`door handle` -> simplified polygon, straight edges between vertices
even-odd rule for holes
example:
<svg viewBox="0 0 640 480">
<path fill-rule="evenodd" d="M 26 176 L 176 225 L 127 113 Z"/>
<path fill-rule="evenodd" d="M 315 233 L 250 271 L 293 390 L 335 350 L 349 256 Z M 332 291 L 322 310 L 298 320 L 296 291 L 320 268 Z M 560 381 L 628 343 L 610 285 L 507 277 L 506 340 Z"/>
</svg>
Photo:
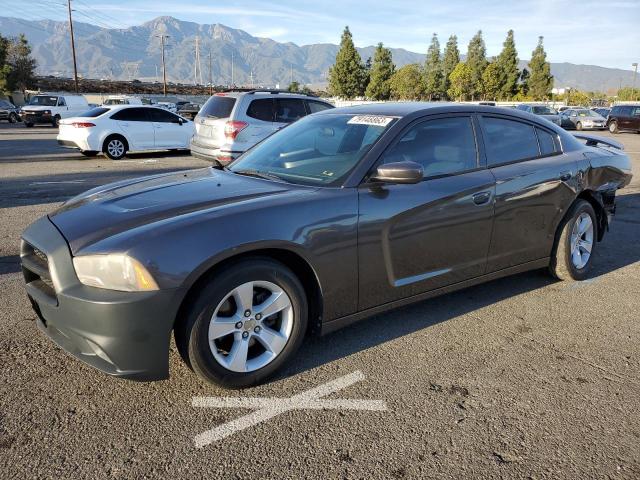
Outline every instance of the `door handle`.
<svg viewBox="0 0 640 480">
<path fill-rule="evenodd" d="M 473 200 L 473 202 L 477 205 L 482 205 L 488 203 L 491 198 L 491 192 L 487 191 L 485 192 L 481 192 L 477 193 L 472 196 Z"/>
<path fill-rule="evenodd" d="M 573 175 L 571 175 L 573 174 L 569 171 L 565 172 L 562 172 L 559 177 L 560 180 L 564 182 L 565 182 L 571 179 Z"/>
</svg>

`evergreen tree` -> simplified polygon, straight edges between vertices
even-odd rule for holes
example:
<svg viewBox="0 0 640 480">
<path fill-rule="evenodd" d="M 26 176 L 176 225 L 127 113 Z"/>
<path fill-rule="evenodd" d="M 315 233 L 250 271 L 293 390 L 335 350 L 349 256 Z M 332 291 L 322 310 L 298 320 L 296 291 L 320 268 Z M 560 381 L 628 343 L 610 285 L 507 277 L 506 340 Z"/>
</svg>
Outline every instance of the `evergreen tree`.
<svg viewBox="0 0 640 480">
<path fill-rule="evenodd" d="M 295 93 L 300 92 L 300 87 L 299 82 L 295 81 L 294 81 L 290 83 L 287 89 L 289 92 L 293 92 Z"/>
<path fill-rule="evenodd" d="M 442 66 L 440 56 L 440 45 L 436 33 L 434 33 L 427 54 L 424 69 L 424 80 L 425 94 L 430 100 L 435 97 L 439 97 L 441 93 L 442 81 Z"/>
<path fill-rule="evenodd" d="M 528 83 L 530 76 L 530 74 L 527 68 L 523 68 L 523 69 L 520 74 L 520 78 L 519 93 L 526 96 L 529 92 L 529 88 Z"/>
<path fill-rule="evenodd" d="M 466 63 L 470 71 L 473 84 L 472 99 L 480 95 L 482 91 L 482 75 L 488 64 L 486 57 L 486 47 L 482 36 L 482 32 L 480 29 L 475 36 L 471 40 L 468 46 L 468 50 Z"/>
<path fill-rule="evenodd" d="M 447 93 L 451 99 L 461 100 L 465 100 L 473 95 L 475 90 L 475 83 L 473 79 L 471 68 L 464 62 L 459 62 L 452 72 L 449 79 L 450 81 L 450 87 Z"/>
<path fill-rule="evenodd" d="M 457 36 L 452 34 L 449 38 L 445 47 L 442 65 L 442 84 L 440 90 L 442 92 L 446 95 L 450 86 L 450 82 L 449 78 L 451 74 L 460 61 L 460 56 L 457 44 Z"/>
<path fill-rule="evenodd" d="M 6 64 L 10 41 L 6 38 L 0 35 L 0 93 L 8 91 L 7 78 L 11 69 L 9 65 Z"/>
<path fill-rule="evenodd" d="M 515 45 L 513 30 L 509 30 L 506 39 L 503 44 L 503 48 L 496 61 L 500 82 L 500 87 L 498 96 L 504 99 L 511 99 L 518 91 L 518 80 L 520 76 L 518 65 L 517 51 Z"/>
<path fill-rule="evenodd" d="M 340 48 L 336 56 L 335 64 L 330 68 L 329 75 L 329 87 L 332 94 L 339 97 L 350 99 L 364 94 L 364 85 L 366 73 L 362 60 L 355 47 L 353 42 L 352 35 L 348 27 L 345 27 L 341 40 Z"/>
<path fill-rule="evenodd" d="M 9 90 L 19 90 L 23 92 L 28 88 L 34 85 L 34 73 L 36 66 L 36 62 L 31 56 L 31 48 L 24 34 L 22 34 L 11 41 L 8 49 L 6 62 L 11 67 L 7 77 L 7 82 Z"/>
<path fill-rule="evenodd" d="M 390 82 L 395 70 L 392 58 L 392 54 L 390 50 L 383 47 L 383 43 L 379 43 L 376 48 L 371 69 L 370 80 L 366 90 L 366 97 L 375 100 L 389 100 L 391 93 Z"/>
<path fill-rule="evenodd" d="M 402 100 L 417 100 L 422 98 L 424 91 L 422 83 L 423 72 L 419 64 L 410 64 L 402 67 L 394 74 L 390 81 L 391 93 L 392 98 Z"/>
<path fill-rule="evenodd" d="M 528 80 L 529 94 L 536 100 L 543 100 L 550 97 L 553 81 L 553 77 L 550 73 L 550 64 L 546 60 L 546 53 L 543 46 L 543 37 L 540 35 L 537 47 L 533 51 L 529 65 L 531 72 Z"/>
<path fill-rule="evenodd" d="M 503 85 L 502 71 L 497 61 L 489 63 L 489 64 L 483 73 L 482 82 L 482 94 L 484 99 L 496 100 L 500 96 Z"/>
</svg>

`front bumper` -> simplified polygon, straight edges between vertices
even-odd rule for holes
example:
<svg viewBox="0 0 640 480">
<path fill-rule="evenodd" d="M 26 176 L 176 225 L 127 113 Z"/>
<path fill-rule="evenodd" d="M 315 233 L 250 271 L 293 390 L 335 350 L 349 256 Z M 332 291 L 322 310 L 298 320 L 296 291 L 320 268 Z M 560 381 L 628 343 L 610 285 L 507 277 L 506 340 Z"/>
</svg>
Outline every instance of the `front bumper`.
<svg viewBox="0 0 640 480">
<path fill-rule="evenodd" d="M 200 144 L 197 142 L 192 140 L 190 143 L 190 150 L 192 155 L 198 158 L 218 163 L 224 166 L 230 163 L 237 158 L 244 152 L 240 151 L 233 151 L 223 148 L 207 146 Z"/>
<path fill-rule="evenodd" d="M 24 112 L 23 110 L 21 117 L 24 123 L 43 124 L 50 124 L 54 123 L 54 117 L 50 114 L 45 114 L 38 112 Z"/>
<path fill-rule="evenodd" d="M 120 292 L 85 286 L 78 281 L 73 267 L 71 255 L 66 241 L 48 218 L 44 217 L 33 224 L 24 232 L 21 252 L 22 268 L 29 298 L 38 317 L 38 327 L 63 349 L 88 364 L 110 375 L 137 380 L 158 380 L 168 378 L 169 374 L 168 360 L 170 335 L 183 291 L 177 289 L 148 292 Z"/>
</svg>

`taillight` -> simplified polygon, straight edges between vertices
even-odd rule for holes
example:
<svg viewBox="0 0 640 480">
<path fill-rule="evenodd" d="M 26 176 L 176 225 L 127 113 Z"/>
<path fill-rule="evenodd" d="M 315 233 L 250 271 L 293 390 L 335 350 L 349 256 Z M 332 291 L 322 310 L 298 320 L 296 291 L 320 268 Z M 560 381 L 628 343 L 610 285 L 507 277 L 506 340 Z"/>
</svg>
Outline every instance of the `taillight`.
<svg viewBox="0 0 640 480">
<path fill-rule="evenodd" d="M 241 121 L 228 121 L 225 125 L 224 132 L 225 136 L 229 139 L 234 140 L 241 131 L 248 126 L 248 123 Z"/>
<path fill-rule="evenodd" d="M 88 122 L 74 122 L 70 124 L 76 128 L 87 128 L 94 127 L 95 125 L 95 124 Z"/>
</svg>

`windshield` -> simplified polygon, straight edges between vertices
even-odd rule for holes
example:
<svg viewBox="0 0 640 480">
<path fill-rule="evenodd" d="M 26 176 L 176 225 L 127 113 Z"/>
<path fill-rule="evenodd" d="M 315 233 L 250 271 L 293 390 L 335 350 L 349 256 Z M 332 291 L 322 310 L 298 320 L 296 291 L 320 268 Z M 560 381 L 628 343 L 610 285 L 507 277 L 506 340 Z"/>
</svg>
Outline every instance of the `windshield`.
<svg viewBox="0 0 640 480">
<path fill-rule="evenodd" d="M 539 115 L 554 115 L 558 113 L 553 109 L 549 107 L 543 106 L 533 106 L 532 109 L 533 113 Z"/>
<path fill-rule="evenodd" d="M 293 183 L 328 186 L 338 184 L 356 165 L 368 150 L 395 119 L 391 117 L 372 115 L 326 114 L 305 117 L 268 138 L 242 156 L 229 167 L 232 172 L 280 178 Z"/>
<path fill-rule="evenodd" d="M 54 96 L 35 96 L 30 99 L 29 104 L 29 105 L 50 106 L 56 106 L 58 98 Z"/>
<path fill-rule="evenodd" d="M 582 109 L 580 110 L 576 110 L 577 115 L 581 117 L 591 117 L 591 116 L 595 117 L 600 116 L 595 112 L 594 112 L 590 110 Z"/>
</svg>

